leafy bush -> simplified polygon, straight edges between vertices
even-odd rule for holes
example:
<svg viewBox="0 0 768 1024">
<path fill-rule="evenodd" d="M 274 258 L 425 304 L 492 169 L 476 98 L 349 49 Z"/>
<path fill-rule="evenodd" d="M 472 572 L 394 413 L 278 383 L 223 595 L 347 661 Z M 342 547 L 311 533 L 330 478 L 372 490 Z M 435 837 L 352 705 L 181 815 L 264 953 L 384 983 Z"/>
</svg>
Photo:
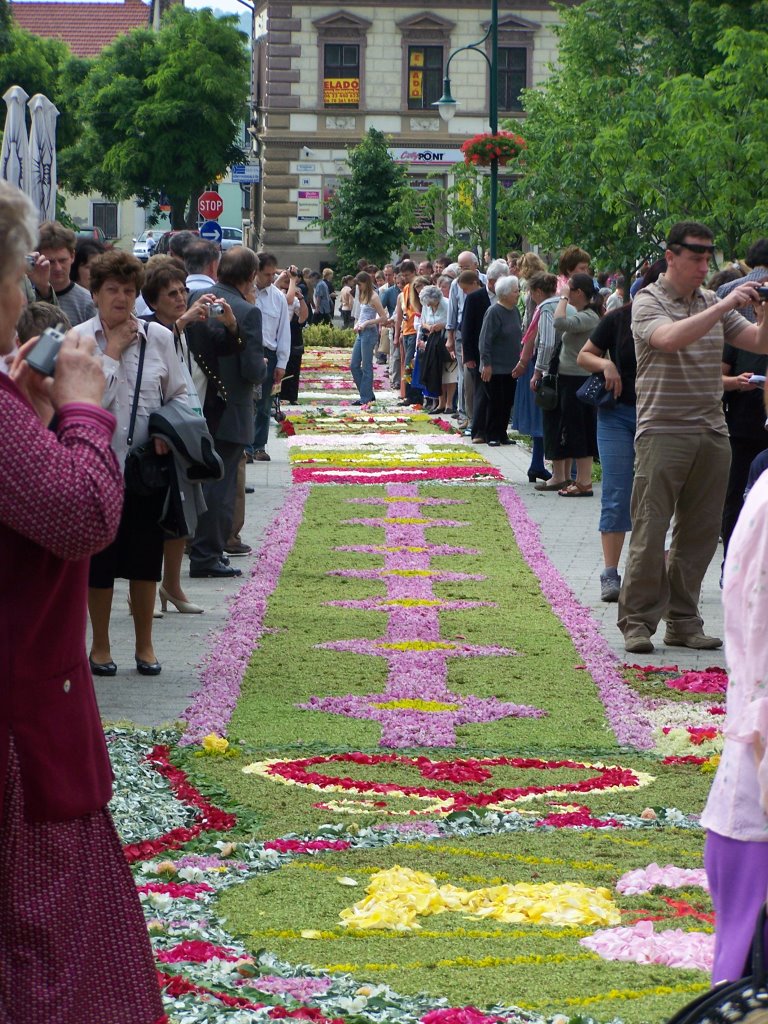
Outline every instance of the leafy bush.
<svg viewBox="0 0 768 1024">
<path fill-rule="evenodd" d="M 316 324 L 304 328 L 303 335 L 303 343 L 305 347 L 331 347 L 352 348 L 356 337 L 353 329 L 345 329 L 327 324 Z"/>
</svg>

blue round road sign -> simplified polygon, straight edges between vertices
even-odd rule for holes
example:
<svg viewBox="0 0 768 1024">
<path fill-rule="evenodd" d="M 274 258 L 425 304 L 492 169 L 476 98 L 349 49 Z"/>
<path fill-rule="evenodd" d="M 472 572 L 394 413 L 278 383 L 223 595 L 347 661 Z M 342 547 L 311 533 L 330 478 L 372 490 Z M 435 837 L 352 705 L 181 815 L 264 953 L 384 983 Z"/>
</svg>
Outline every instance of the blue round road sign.
<svg viewBox="0 0 768 1024">
<path fill-rule="evenodd" d="M 220 245 L 223 235 L 222 228 L 217 221 L 205 221 L 200 228 L 200 237 Z"/>
</svg>

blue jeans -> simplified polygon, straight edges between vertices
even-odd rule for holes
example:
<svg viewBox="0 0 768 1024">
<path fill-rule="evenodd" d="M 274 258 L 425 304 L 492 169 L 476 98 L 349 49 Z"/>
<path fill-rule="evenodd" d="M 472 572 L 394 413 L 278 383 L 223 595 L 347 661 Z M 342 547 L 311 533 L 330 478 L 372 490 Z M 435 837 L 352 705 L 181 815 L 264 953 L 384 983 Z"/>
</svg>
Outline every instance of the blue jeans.
<svg viewBox="0 0 768 1024">
<path fill-rule="evenodd" d="M 274 373 L 277 361 L 277 352 L 264 348 L 264 353 L 267 366 L 265 377 L 261 385 L 262 391 L 261 398 L 255 402 L 254 427 L 254 441 L 253 446 L 256 451 L 265 449 L 269 436 L 272 405 L 272 397 L 271 393 L 273 384 Z"/>
<path fill-rule="evenodd" d="M 352 350 L 350 362 L 350 370 L 361 399 L 364 404 L 374 401 L 373 382 L 373 355 L 378 339 L 378 329 L 374 326 L 366 328 L 358 333 Z"/>
<path fill-rule="evenodd" d="M 602 469 L 602 501 L 599 528 L 600 533 L 629 532 L 632 528 L 630 505 L 634 474 L 636 413 L 635 407 L 620 402 L 610 408 L 599 408 L 597 418 L 597 443 Z"/>
</svg>

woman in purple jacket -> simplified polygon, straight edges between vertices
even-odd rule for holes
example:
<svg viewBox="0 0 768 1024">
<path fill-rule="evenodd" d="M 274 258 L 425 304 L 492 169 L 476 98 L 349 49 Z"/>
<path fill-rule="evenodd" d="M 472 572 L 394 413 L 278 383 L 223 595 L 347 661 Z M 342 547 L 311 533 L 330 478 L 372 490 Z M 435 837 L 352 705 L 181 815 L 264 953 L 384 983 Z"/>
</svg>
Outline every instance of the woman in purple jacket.
<svg viewBox="0 0 768 1024">
<path fill-rule="evenodd" d="M 107 807 L 112 791 L 111 770 L 85 650 L 86 598 L 89 556 L 107 546 L 116 532 L 122 505 L 122 476 L 110 445 L 115 419 L 100 407 L 104 379 L 93 338 L 80 338 L 71 331 L 61 345 L 54 378 L 38 375 L 25 361 L 34 339 L 17 352 L 8 374 L 0 373 L 0 1020 L 14 1024 L 31 1021 L 53 1024 L 158 1024 L 165 1020 L 143 916 L 133 880 Z M 25 254 L 33 249 L 37 233 L 36 216 L 29 200 L 17 189 L 0 180 L 0 363 L 15 350 L 15 324 L 22 307 Z"/>
</svg>

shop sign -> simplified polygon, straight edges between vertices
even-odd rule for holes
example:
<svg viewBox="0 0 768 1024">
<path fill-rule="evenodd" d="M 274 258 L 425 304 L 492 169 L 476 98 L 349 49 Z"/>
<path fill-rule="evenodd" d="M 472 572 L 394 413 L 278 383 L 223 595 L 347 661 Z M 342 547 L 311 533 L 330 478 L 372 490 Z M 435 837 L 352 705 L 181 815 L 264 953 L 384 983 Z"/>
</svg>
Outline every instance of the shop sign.
<svg viewBox="0 0 768 1024">
<path fill-rule="evenodd" d="M 339 106 L 343 105 L 358 106 L 360 98 L 360 78 L 324 78 L 323 83 L 323 100 L 325 106 Z"/>
<path fill-rule="evenodd" d="M 412 148 L 390 148 L 388 151 L 395 163 L 423 166 L 441 166 L 450 165 L 462 162 L 464 158 L 460 149 L 439 149 L 411 147 Z"/>
<path fill-rule="evenodd" d="M 320 218 L 322 214 L 321 194 L 320 190 L 298 190 L 297 213 L 297 219 L 300 221 L 312 221 Z"/>
</svg>

